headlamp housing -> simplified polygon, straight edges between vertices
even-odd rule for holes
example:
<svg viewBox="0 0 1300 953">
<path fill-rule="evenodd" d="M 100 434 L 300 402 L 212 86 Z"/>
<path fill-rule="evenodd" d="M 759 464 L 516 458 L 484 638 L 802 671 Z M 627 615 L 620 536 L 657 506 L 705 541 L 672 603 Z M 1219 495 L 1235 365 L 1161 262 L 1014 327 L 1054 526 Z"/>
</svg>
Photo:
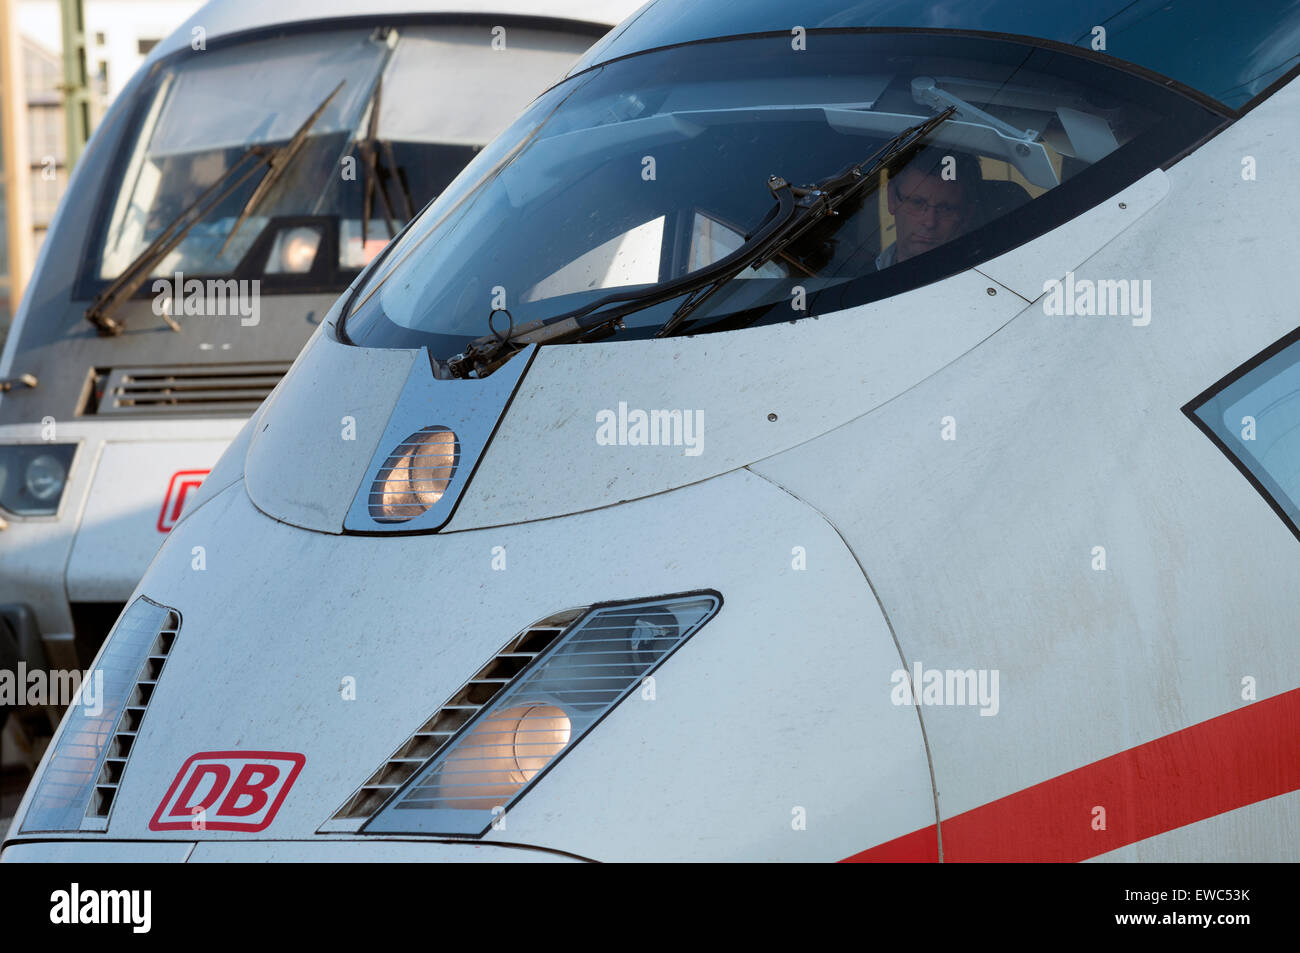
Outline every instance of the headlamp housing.
<svg viewBox="0 0 1300 953">
<path fill-rule="evenodd" d="M 532 786 L 645 679 L 715 615 L 723 601 L 717 592 L 708 591 L 590 607 L 580 612 L 553 642 L 505 685 L 415 772 L 360 829 L 367 834 L 409 833 L 483 836 L 497 817 L 516 803 Z"/>
<path fill-rule="evenodd" d="M 52 516 L 57 514 L 67 483 L 77 444 L 0 444 L 0 508 L 19 516 Z"/>
</svg>

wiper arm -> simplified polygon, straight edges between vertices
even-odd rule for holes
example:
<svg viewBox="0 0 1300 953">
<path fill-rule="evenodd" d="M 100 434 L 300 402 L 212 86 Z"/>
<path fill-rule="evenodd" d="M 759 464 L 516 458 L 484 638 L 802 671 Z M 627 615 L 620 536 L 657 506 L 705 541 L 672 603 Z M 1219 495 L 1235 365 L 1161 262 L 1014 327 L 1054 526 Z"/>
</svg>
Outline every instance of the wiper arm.
<svg viewBox="0 0 1300 953">
<path fill-rule="evenodd" d="M 231 241 L 245 221 L 263 202 L 273 186 L 281 179 L 284 173 L 297 158 L 306 142 L 310 131 L 317 120 L 347 81 L 341 80 L 299 127 L 287 143 L 272 152 L 268 159 L 269 170 L 250 195 L 221 247 L 217 257 L 224 254 Z"/>
<path fill-rule="evenodd" d="M 464 353 L 448 360 L 448 368 L 453 376 L 467 378 L 472 371 L 479 377 L 485 377 L 528 344 L 562 343 L 607 329 L 617 329 L 625 315 L 680 296 L 696 287 L 724 268 L 734 265 L 736 271 L 744 267 L 744 259 L 750 252 L 749 245 L 774 235 L 793 208 L 794 197 L 785 182 L 779 190 L 772 183 L 778 181 L 775 177 L 768 183 L 778 204 L 765 218 L 756 231 L 752 240 L 718 262 L 684 276 L 634 291 L 615 292 L 587 305 L 553 317 L 510 327 L 504 336 L 495 331 L 471 342 Z"/>
<path fill-rule="evenodd" d="M 774 236 L 760 246 L 748 239 L 746 245 L 754 246 L 751 253 L 739 265 L 693 289 L 684 302 L 655 334 L 656 338 L 668 337 L 679 329 L 690 314 L 747 266 L 756 270 L 783 252 L 824 218 L 838 214 L 838 208 L 876 184 L 880 171 L 932 132 L 957 111 L 955 106 L 950 106 L 930 119 L 902 130 L 866 160 L 849 166 L 832 176 L 806 188 L 790 187 L 784 181 L 773 177 L 776 184 L 769 182 L 769 188 L 789 187 L 798 200 L 794 212 Z"/>
<path fill-rule="evenodd" d="M 366 136 L 357 142 L 366 179 L 363 195 L 363 206 L 361 222 L 361 237 L 363 245 L 367 240 L 369 224 L 374 208 L 374 198 L 377 192 L 383 207 L 384 219 L 390 239 L 398 230 L 395 220 L 403 213 L 397 209 L 389 190 L 389 180 L 395 181 L 404 206 L 403 225 L 414 217 L 412 194 L 401 170 L 397 166 L 391 143 L 379 137 L 378 121 L 382 100 L 382 74 L 376 81 L 370 102 Z"/>
<path fill-rule="evenodd" d="M 186 236 L 192 228 L 238 188 L 265 163 L 266 157 L 259 147 L 251 147 L 193 202 L 164 227 L 151 243 L 138 254 L 109 285 L 98 294 L 84 315 L 97 329 L 102 336 L 120 335 L 125 327 L 110 315 L 123 301 L 129 299 L 147 279 L 152 271 Z M 249 163 L 249 158 L 258 158 L 257 162 Z"/>
<path fill-rule="evenodd" d="M 163 228 L 153 241 L 134 258 L 111 283 L 100 292 L 87 310 L 85 317 L 105 336 L 121 335 L 125 326 L 110 315 L 123 301 L 128 300 L 148 278 L 153 269 L 177 247 L 194 227 L 244 184 L 253 174 L 264 166 L 271 166 L 253 196 L 262 191 L 267 179 L 277 174 L 276 161 L 292 147 L 300 147 L 312 125 L 342 86 L 342 81 L 298 129 L 286 146 L 268 149 L 261 146 L 251 146 L 185 209 Z M 249 213 L 251 197 L 239 222 Z"/>
<path fill-rule="evenodd" d="M 34 390 L 38 385 L 38 380 L 35 375 L 28 373 L 22 373 L 16 377 L 0 380 L 0 393 L 8 393 L 13 387 L 21 385 Z"/>
<path fill-rule="evenodd" d="M 368 228 L 374 205 L 374 195 L 378 193 L 384 209 L 385 222 L 390 236 L 395 235 L 394 212 L 385 184 L 380 180 L 378 146 L 378 117 L 381 105 L 382 91 L 382 74 L 376 80 L 371 96 L 366 136 L 357 143 L 365 176 L 361 222 L 361 239 L 363 247 L 368 238 Z"/>
<path fill-rule="evenodd" d="M 738 249 L 708 266 L 677 278 L 634 291 L 615 292 L 584 306 L 550 318 L 510 328 L 504 336 L 495 331 L 471 342 L 463 353 L 448 360 L 448 370 L 455 377 L 486 376 L 528 344 L 555 344 L 619 330 L 626 315 L 687 294 L 687 298 L 654 336 L 665 337 L 678 330 L 692 311 L 748 266 L 756 269 L 780 254 L 825 217 L 836 214 L 838 207 L 875 183 L 880 170 L 932 132 L 957 110 L 950 106 L 932 118 L 902 130 L 868 158 L 810 187 L 795 187 L 776 175 L 769 178 L 768 186 L 776 203 Z"/>
</svg>

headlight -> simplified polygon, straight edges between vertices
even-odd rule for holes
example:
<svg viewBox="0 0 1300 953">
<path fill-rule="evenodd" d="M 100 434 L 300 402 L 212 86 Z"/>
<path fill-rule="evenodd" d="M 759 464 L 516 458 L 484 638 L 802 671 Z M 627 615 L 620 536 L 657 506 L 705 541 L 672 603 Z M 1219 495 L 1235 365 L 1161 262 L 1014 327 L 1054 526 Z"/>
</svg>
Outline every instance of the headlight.
<svg viewBox="0 0 1300 953">
<path fill-rule="evenodd" d="M 301 226 L 282 231 L 277 237 L 267 269 L 267 273 L 307 274 L 311 272 L 321 243 L 321 232 L 311 227 Z"/>
<path fill-rule="evenodd" d="M 471 733 L 448 755 L 446 767 L 440 778 L 439 797 L 464 809 L 488 810 L 507 801 L 535 776 L 567 745 L 572 733 L 571 721 L 564 711 L 553 705 L 524 705 L 502 710 L 485 717 Z"/>
<path fill-rule="evenodd" d="M 48 454 L 43 454 L 27 464 L 25 484 L 26 488 L 34 498 L 47 504 L 53 500 L 56 506 L 66 482 L 66 468 L 54 457 Z"/>
<path fill-rule="evenodd" d="M 76 448 L 76 444 L 38 445 L 9 444 L 0 446 L 0 507 L 16 515 L 32 516 L 56 514 L 67 483 L 67 477 Z"/>
<path fill-rule="evenodd" d="M 431 426 L 411 435 L 392 451 L 376 478 L 369 497 L 369 512 L 377 522 L 388 523 L 405 522 L 424 513 L 441 499 L 455 472 L 459 456 L 459 444 L 455 433 L 446 427 Z"/>
<path fill-rule="evenodd" d="M 401 749 L 368 787 L 376 792 L 392 784 L 392 768 L 399 765 L 405 781 L 361 827 L 363 833 L 410 833 L 482 836 L 497 816 L 518 801 L 536 781 L 573 747 L 718 611 L 722 598 L 715 593 L 705 592 L 593 607 L 579 613 L 558 637 L 508 680 L 491 678 L 499 670 L 491 663 Z M 448 716 L 478 708 L 418 769 L 409 764 L 421 742 L 443 734 Z M 497 661 L 518 657 L 529 634 L 525 632 L 497 656 Z M 363 805 L 363 810 L 345 810 L 336 816 L 354 817 L 371 813 L 365 789 L 349 803 Z M 475 688 L 489 688 L 490 699 L 476 704 Z"/>
</svg>

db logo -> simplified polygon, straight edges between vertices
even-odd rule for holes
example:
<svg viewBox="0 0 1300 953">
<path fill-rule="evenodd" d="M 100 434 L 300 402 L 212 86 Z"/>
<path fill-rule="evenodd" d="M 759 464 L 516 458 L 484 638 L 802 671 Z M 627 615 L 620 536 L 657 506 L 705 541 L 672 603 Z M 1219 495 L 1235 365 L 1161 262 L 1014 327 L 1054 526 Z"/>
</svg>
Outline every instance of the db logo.
<svg viewBox="0 0 1300 953">
<path fill-rule="evenodd" d="M 162 506 L 157 524 L 158 532 L 168 533 L 179 518 L 189 492 L 198 488 L 211 470 L 184 470 L 174 473 L 170 480 Z"/>
<path fill-rule="evenodd" d="M 188 830 L 260 831 L 268 827 L 305 762 L 305 756 L 297 753 L 254 751 L 199 752 L 185 761 L 148 825 L 152 831 Z"/>
</svg>

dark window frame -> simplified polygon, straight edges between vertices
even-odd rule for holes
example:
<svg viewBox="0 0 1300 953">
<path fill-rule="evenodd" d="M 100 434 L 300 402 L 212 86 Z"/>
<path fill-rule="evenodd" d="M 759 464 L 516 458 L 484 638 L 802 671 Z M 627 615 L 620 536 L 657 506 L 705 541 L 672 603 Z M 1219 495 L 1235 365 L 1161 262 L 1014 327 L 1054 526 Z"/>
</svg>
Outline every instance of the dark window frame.
<svg viewBox="0 0 1300 953">
<path fill-rule="evenodd" d="M 499 26 L 592 36 L 593 42 L 609 31 L 607 26 L 589 21 L 536 15 L 452 13 L 407 14 L 343 16 L 247 29 L 207 40 L 205 51 L 211 52 L 268 40 L 369 28 Z M 187 45 L 157 60 L 140 79 L 139 87 L 127 90 L 136 100 L 118 138 L 83 238 L 80 265 L 71 281 L 72 299 L 91 301 L 114 280 L 98 277 L 108 225 L 131 156 L 124 147 L 129 140 L 133 145 L 151 105 L 161 72 L 175 67 L 194 54 Z M 367 266 L 354 269 L 338 269 L 344 284 L 310 289 L 299 283 L 282 284 L 276 275 L 262 276 L 264 294 L 299 294 L 314 292 L 339 295 Z M 190 276 L 202 280 L 234 277 L 229 273 L 197 274 Z M 131 299 L 150 298 L 146 284 Z M 422 207 L 412 220 L 419 219 Z M 405 231 L 403 227 L 393 241 Z"/>
<path fill-rule="evenodd" d="M 1300 344 L 1300 327 L 1298 327 L 1225 375 L 1180 408 L 1183 413 L 1225 456 L 1260 495 L 1296 538 L 1300 541 L 1300 526 L 1278 499 L 1279 495 L 1286 495 L 1281 487 L 1269 488 L 1246 460 L 1231 447 L 1206 416 L 1200 413 L 1202 409 L 1273 358 Z M 1300 499 L 1292 502 L 1300 513 Z"/>
<path fill-rule="evenodd" d="M 1032 241 L 1102 203 L 1157 169 L 1167 169 L 1226 129 L 1241 113 L 1194 89 L 1135 64 L 1086 49 L 1036 37 L 983 31 L 924 28 L 836 28 L 809 31 L 810 35 L 903 36 L 989 40 L 1062 55 L 1129 76 L 1187 102 L 1187 124 L 1181 130 L 1170 113 L 1112 153 L 1070 179 L 1002 217 L 947 243 L 943 256 L 924 255 L 807 295 L 807 312 L 792 320 L 785 300 L 771 304 L 760 315 L 749 312 L 712 319 L 705 315 L 693 328 L 689 322 L 678 334 L 688 336 L 804 320 L 872 303 L 927 286 L 969 270 Z M 360 343 L 349 334 L 348 326 L 359 310 L 359 303 L 386 256 L 403 238 L 400 233 L 367 268 L 372 269 L 354 284 L 340 312 L 337 333 L 343 344 L 372 347 L 428 347 L 419 341 Z M 787 32 L 762 32 L 709 38 L 651 48 L 603 61 L 568 76 L 559 86 L 615 64 L 661 52 L 741 41 L 790 38 Z M 641 340 L 653 335 L 653 328 L 629 328 L 618 336 L 620 340 Z M 1191 109 L 1203 109 L 1204 124 L 1192 129 Z M 1007 221 L 1014 217 L 1016 226 L 1008 239 Z"/>
</svg>

